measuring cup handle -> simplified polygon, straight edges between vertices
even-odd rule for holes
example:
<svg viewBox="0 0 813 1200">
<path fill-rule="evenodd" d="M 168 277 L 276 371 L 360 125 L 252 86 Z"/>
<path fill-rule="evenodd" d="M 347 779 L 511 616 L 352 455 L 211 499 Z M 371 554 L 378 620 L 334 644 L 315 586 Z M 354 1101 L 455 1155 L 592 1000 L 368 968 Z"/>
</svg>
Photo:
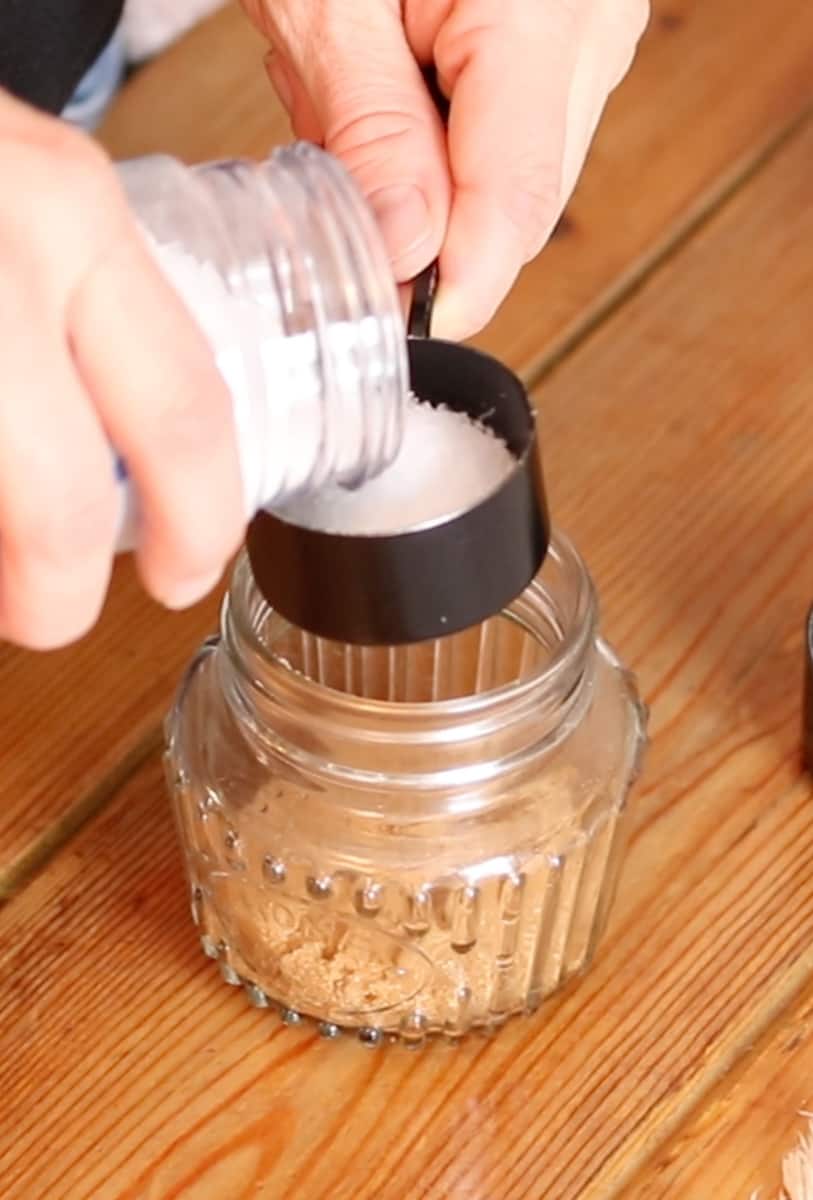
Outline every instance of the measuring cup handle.
<svg viewBox="0 0 813 1200">
<path fill-rule="evenodd" d="M 413 280 L 413 290 L 407 323 L 407 333 L 410 338 L 426 338 L 430 337 L 430 331 L 432 314 L 439 276 L 437 259 Z"/>
<path fill-rule="evenodd" d="M 419 338 L 430 337 L 431 318 L 439 277 L 438 264 L 435 260 L 413 280 L 413 294 L 407 324 L 408 337 Z M 422 72 L 425 83 L 444 125 L 448 125 L 450 106 L 449 101 L 440 88 L 434 66 L 428 66 Z"/>
</svg>

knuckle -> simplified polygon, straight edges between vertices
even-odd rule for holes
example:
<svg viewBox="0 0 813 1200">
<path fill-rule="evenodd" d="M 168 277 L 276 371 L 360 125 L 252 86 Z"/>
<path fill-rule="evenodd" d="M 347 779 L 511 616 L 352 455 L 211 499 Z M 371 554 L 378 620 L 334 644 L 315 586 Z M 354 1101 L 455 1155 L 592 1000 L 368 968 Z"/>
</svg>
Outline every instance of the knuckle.
<svg viewBox="0 0 813 1200">
<path fill-rule="evenodd" d="M 72 226 L 87 248 L 89 264 L 112 244 L 116 244 L 125 220 L 125 210 L 115 177 L 104 158 L 96 158 L 96 152 L 92 146 L 70 159 L 63 176 L 63 186 L 70 189 L 68 195 L 72 208 Z"/>
<path fill-rule="evenodd" d="M 50 121 L 43 125 L 39 143 L 42 149 L 46 151 L 51 159 L 59 163 L 61 167 L 77 163 L 86 164 L 103 161 L 103 153 L 89 138 L 67 122 Z"/>
<path fill-rule="evenodd" d="M 100 146 L 89 137 L 65 123 L 58 123 L 51 135 L 52 144 L 50 148 L 51 154 L 59 163 L 61 168 L 76 174 L 80 178 L 96 178 L 108 170 L 108 158 Z"/>
<path fill-rule="evenodd" d="M 38 503 L 10 519 L 8 534 L 21 556 L 52 568 L 65 569 L 106 552 L 111 553 L 115 518 L 112 490 L 96 485 L 90 480 L 75 475 L 64 479 L 41 494 Z"/>
<path fill-rule="evenodd" d="M 4 138 L 0 143 L 0 176 L 15 180 L 15 188 L 6 189 L 0 197 L 0 246 L 5 261 L 15 261 L 55 287 L 54 281 L 67 278 L 101 240 L 107 238 L 120 220 L 123 205 L 115 174 L 104 151 L 84 134 L 59 121 L 44 119 L 33 124 L 25 137 Z"/>
<path fill-rule="evenodd" d="M 40 142 L 41 149 L 45 151 L 45 166 L 51 176 L 52 186 L 56 185 L 61 193 L 69 195 L 75 205 L 90 203 L 97 209 L 101 201 L 106 201 L 112 193 L 112 170 L 107 156 L 100 146 L 87 136 L 63 122 L 49 122 Z"/>
<path fill-rule="evenodd" d="M 410 110 L 405 97 L 403 105 L 391 100 L 386 107 L 365 106 L 361 101 L 344 102 L 341 120 L 326 130 L 326 139 L 333 153 L 342 159 L 350 170 L 362 175 L 370 166 L 377 166 L 391 154 L 419 139 L 423 142 L 427 126 L 423 115 Z"/>
<path fill-rule="evenodd" d="M 476 21 L 469 20 L 464 10 L 457 10 L 440 29 L 434 42 L 434 56 L 444 75 L 454 82 L 466 64 L 475 58 L 480 47 L 484 45 L 494 45 L 505 38 L 508 27 L 507 13 L 496 11 L 480 13 Z"/>
</svg>

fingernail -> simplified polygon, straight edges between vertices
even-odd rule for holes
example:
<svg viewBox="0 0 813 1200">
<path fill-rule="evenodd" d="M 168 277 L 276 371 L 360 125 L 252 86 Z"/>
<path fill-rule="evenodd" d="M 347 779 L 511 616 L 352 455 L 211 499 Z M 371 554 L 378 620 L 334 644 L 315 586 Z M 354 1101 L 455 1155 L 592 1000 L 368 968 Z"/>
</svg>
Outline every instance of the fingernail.
<svg viewBox="0 0 813 1200">
<path fill-rule="evenodd" d="M 371 193 L 369 199 L 385 241 L 393 265 L 415 251 L 432 235 L 432 225 L 426 200 L 421 190 L 412 185 L 393 185 Z"/>
<path fill-rule="evenodd" d="M 457 289 L 445 286 L 441 283 L 433 308 L 431 332 L 434 337 L 449 341 L 461 341 L 477 332 L 477 324 L 473 322 L 464 300 Z"/>
<path fill-rule="evenodd" d="M 173 588 L 164 599 L 164 603 L 167 608 L 174 610 L 180 610 L 190 607 L 205 597 L 219 582 L 222 572 L 218 570 L 210 574 L 182 581 Z"/>
</svg>

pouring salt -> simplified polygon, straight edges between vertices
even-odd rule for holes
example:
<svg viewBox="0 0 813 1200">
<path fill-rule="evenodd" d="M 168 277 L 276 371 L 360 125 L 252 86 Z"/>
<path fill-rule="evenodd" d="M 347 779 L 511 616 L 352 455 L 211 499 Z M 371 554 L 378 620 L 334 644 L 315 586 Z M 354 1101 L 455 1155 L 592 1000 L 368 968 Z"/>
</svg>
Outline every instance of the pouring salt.
<svg viewBox="0 0 813 1200">
<path fill-rule="evenodd" d="M 275 510 L 279 516 L 294 524 L 331 533 L 382 536 L 420 529 L 449 519 L 475 506 L 498 489 L 517 464 L 505 442 L 486 426 L 473 420 L 466 414 L 411 398 L 405 408 L 402 446 L 393 463 L 379 475 L 354 491 L 334 485 L 295 498 Z"/>
</svg>

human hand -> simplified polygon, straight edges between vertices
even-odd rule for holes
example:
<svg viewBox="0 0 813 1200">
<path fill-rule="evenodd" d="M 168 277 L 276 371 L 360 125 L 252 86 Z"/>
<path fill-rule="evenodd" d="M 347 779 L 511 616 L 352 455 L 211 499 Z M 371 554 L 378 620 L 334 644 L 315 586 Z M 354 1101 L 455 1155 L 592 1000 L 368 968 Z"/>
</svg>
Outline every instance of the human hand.
<svg viewBox="0 0 813 1200">
<path fill-rule="evenodd" d="M 0 92 L 0 254 L 4 266 L 0 279 L 0 379 L 0 636 L 34 648 L 49 648 L 77 638 L 95 621 L 106 592 L 116 538 L 117 502 L 110 439 L 124 459 L 139 497 L 139 566 L 148 591 L 172 608 L 192 603 L 212 587 L 243 533 L 245 521 L 230 401 L 207 344 L 152 259 L 128 211 L 116 174 L 101 150 L 81 134 Z"/>
<path fill-rule="evenodd" d="M 433 333 L 457 339 L 474 333 L 489 320 L 521 269 L 546 243 L 575 185 L 608 96 L 627 72 L 648 18 L 649 0 L 243 0 L 244 7 L 272 44 L 267 67 L 299 137 L 320 143 L 346 163 L 376 211 L 399 283 L 409 280 L 439 255 L 441 283 L 434 312 Z M 433 64 L 451 107 L 447 137 L 422 79 L 420 67 Z"/>
</svg>

